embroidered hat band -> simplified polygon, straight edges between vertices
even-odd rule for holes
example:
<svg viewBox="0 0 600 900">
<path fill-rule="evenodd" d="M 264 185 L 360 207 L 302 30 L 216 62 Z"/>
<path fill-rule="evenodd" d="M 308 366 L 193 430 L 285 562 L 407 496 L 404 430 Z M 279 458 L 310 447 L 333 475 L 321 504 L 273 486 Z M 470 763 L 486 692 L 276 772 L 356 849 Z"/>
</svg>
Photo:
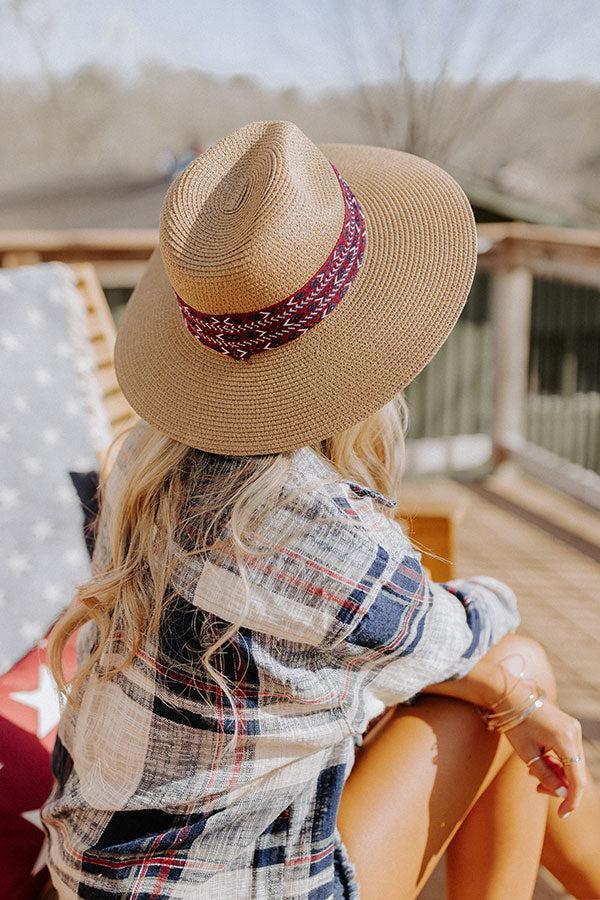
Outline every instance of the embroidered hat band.
<svg viewBox="0 0 600 900">
<path fill-rule="evenodd" d="M 160 215 L 158 245 L 119 322 L 115 351 L 116 374 L 126 399 L 141 418 L 178 442 L 213 453 L 237 456 L 281 453 L 327 439 L 377 411 L 412 381 L 440 348 L 456 323 L 469 293 L 477 260 L 477 232 L 469 201 L 456 181 L 435 163 L 399 150 L 353 144 L 316 144 L 290 121 L 249 122 L 212 145 L 173 180 L 166 194 Z"/>
<path fill-rule="evenodd" d="M 329 256 L 317 273 L 300 289 L 286 298 L 263 309 L 244 313 L 231 313 L 219 315 L 204 313 L 187 304 L 175 291 L 176 299 L 189 331 L 204 345 L 239 360 L 248 359 L 252 354 L 280 346 L 298 337 L 317 324 L 334 309 L 343 298 L 358 272 L 364 257 L 366 238 L 364 219 L 358 202 L 347 183 L 333 165 L 341 187 L 345 208 L 344 222 L 339 238 Z"/>
</svg>

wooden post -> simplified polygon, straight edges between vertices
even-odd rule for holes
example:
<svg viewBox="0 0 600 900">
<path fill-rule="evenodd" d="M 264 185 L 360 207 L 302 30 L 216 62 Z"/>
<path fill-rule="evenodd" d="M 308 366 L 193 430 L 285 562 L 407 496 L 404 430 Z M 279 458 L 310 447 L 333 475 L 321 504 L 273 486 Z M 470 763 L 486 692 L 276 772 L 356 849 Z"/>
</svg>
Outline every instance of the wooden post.
<svg viewBox="0 0 600 900">
<path fill-rule="evenodd" d="M 493 342 L 493 411 L 492 434 L 493 448 L 492 461 L 495 466 L 506 457 L 524 441 L 527 395 L 533 277 L 531 270 L 523 266 L 495 271 L 492 276 L 490 293 Z"/>
</svg>

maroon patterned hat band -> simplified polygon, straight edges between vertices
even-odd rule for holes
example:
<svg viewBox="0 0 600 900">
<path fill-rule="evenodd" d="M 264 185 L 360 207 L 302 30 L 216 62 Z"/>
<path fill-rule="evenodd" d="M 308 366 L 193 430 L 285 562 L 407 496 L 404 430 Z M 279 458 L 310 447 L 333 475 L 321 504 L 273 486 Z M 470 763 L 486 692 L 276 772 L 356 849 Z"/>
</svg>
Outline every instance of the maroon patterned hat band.
<svg viewBox="0 0 600 900">
<path fill-rule="evenodd" d="M 280 346 L 300 336 L 334 310 L 343 298 L 362 264 L 366 243 L 365 223 L 358 201 L 338 171 L 333 167 L 340 184 L 345 206 L 344 223 L 338 240 L 324 264 L 301 289 L 285 299 L 262 309 L 246 313 L 216 314 L 203 313 L 190 306 L 175 292 L 176 299 L 188 329 L 195 338 L 207 347 L 240 360 L 248 359 L 252 354 Z"/>
</svg>

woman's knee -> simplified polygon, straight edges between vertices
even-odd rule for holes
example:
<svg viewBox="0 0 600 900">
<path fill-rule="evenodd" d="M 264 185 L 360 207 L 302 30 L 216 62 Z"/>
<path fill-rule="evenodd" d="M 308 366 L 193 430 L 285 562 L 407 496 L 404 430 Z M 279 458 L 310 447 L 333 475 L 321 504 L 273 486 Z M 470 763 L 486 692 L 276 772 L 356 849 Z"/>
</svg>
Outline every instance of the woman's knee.
<svg viewBox="0 0 600 900">
<path fill-rule="evenodd" d="M 552 665 L 544 648 L 538 641 L 526 635 L 517 633 L 509 635 L 505 640 L 507 644 L 508 655 L 519 654 L 523 659 L 523 663 L 518 670 L 524 669 L 523 679 L 534 679 L 544 690 L 551 701 L 556 703 L 557 697 L 557 684 L 555 675 Z"/>
</svg>

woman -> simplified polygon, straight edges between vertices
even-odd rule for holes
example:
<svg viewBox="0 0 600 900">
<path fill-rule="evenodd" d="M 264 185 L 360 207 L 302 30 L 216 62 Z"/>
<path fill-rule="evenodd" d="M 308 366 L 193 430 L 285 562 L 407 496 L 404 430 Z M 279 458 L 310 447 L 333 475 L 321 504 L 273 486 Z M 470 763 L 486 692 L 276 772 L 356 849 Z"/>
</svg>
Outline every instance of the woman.
<svg viewBox="0 0 600 900">
<path fill-rule="evenodd" d="M 123 317 L 114 353 L 119 383 L 141 420 L 126 438 L 103 489 L 92 580 L 78 589 L 78 603 L 54 635 L 50 657 L 61 685 L 60 657 L 68 637 L 79 628 L 80 669 L 70 688 L 54 754 L 55 788 L 42 814 L 50 838 L 49 866 L 60 897 L 340 898 L 361 897 L 413 897 L 447 846 L 450 895 L 460 897 L 530 897 L 540 858 L 580 896 L 600 895 L 600 875 L 591 843 L 600 835 L 599 797 L 586 774 L 579 723 L 558 709 L 551 670 L 539 645 L 515 633 L 520 621 L 515 596 L 505 584 L 482 576 L 435 585 L 393 516 L 403 462 L 405 411 L 401 391 L 439 349 L 457 319 L 473 280 L 477 236 L 469 204 L 457 184 L 434 164 L 402 152 L 344 145 L 317 147 L 291 122 L 252 123 L 222 140 L 184 170 L 168 192 L 161 215 L 160 244 Z M 571 821 L 560 820 L 548 797 L 560 788 L 560 813 L 578 811 Z"/>
</svg>

